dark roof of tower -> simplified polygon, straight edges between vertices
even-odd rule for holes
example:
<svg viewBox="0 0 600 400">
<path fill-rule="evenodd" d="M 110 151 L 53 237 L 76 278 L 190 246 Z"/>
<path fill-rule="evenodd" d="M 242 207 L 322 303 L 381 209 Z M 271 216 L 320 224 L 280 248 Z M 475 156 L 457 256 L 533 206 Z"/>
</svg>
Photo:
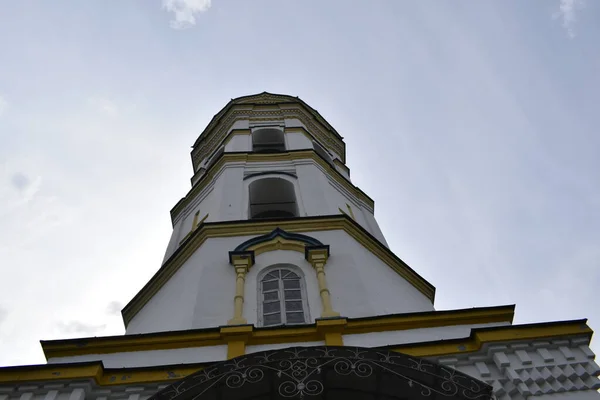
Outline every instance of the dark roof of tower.
<svg viewBox="0 0 600 400">
<path fill-rule="evenodd" d="M 268 104 L 297 103 L 301 105 L 305 108 L 312 114 L 314 118 L 340 139 L 344 139 L 319 113 L 319 112 L 297 97 L 281 94 L 274 94 L 265 91 L 261 93 L 234 98 L 222 109 L 214 116 L 195 142 L 193 148 L 197 147 L 204 139 L 205 137 L 204 133 L 210 130 L 221 121 L 220 120 L 233 106 L 243 104 L 251 104 L 264 105 Z"/>
</svg>

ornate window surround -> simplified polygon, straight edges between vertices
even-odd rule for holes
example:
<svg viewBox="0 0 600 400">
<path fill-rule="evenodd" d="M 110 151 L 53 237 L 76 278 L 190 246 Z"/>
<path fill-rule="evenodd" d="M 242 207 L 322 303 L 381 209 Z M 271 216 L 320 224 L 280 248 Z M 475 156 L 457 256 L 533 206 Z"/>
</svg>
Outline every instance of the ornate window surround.
<svg viewBox="0 0 600 400">
<path fill-rule="evenodd" d="M 321 318 L 339 317 L 339 313 L 335 312 L 332 307 L 331 298 L 326 279 L 325 266 L 329 257 L 329 246 L 323 244 L 318 240 L 309 236 L 295 233 L 289 233 L 277 228 L 271 233 L 252 238 L 237 246 L 234 250 L 229 252 L 229 262 L 234 267 L 236 275 L 236 287 L 234 299 L 234 316 L 228 321 L 228 325 L 243 325 L 248 323 L 243 316 L 243 308 L 246 276 L 250 268 L 254 265 L 255 255 L 274 250 L 292 250 L 304 253 L 306 260 L 312 265 L 315 270 L 322 306 Z"/>
</svg>

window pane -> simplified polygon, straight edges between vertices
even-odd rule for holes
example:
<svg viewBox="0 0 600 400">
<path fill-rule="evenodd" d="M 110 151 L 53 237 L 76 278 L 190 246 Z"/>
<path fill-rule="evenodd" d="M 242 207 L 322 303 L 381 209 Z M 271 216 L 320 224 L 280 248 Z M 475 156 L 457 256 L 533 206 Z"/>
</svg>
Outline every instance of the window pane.
<svg viewBox="0 0 600 400">
<path fill-rule="evenodd" d="M 284 285 L 284 288 L 287 289 L 299 289 L 300 287 L 300 281 L 298 280 L 285 280 L 283 281 Z"/>
<path fill-rule="evenodd" d="M 280 302 L 278 301 L 274 302 L 266 303 L 263 304 L 263 313 L 268 313 L 279 312 L 280 310 Z"/>
<path fill-rule="evenodd" d="M 263 291 L 273 290 L 278 289 L 279 284 L 278 286 L 279 281 L 275 280 L 276 281 L 263 282 Z"/>
<path fill-rule="evenodd" d="M 299 276 L 295 273 L 289 270 L 282 270 L 282 278 L 285 279 L 299 279 Z"/>
<path fill-rule="evenodd" d="M 271 325 L 280 324 L 281 322 L 281 314 L 270 314 L 272 315 L 268 315 L 264 316 L 264 325 L 267 326 Z"/>
<path fill-rule="evenodd" d="M 277 300 L 279 299 L 278 292 L 279 291 L 274 291 L 270 292 L 264 293 L 264 300 L 267 301 Z"/>
<path fill-rule="evenodd" d="M 279 270 L 274 270 L 265 275 L 265 276 L 263 279 L 263 281 L 274 279 L 278 279 L 280 277 L 280 273 Z"/>
<path fill-rule="evenodd" d="M 303 309 L 302 301 L 299 301 L 296 300 L 292 301 L 286 301 L 286 306 L 285 304 L 286 310 L 287 311 L 302 311 Z"/>
<path fill-rule="evenodd" d="M 301 291 L 299 290 L 285 290 L 285 298 L 286 300 L 293 299 L 301 299 Z"/>
<path fill-rule="evenodd" d="M 291 324 L 292 323 L 301 323 L 305 322 L 303 312 L 295 312 L 293 313 L 286 313 L 286 319 L 287 323 Z"/>
</svg>

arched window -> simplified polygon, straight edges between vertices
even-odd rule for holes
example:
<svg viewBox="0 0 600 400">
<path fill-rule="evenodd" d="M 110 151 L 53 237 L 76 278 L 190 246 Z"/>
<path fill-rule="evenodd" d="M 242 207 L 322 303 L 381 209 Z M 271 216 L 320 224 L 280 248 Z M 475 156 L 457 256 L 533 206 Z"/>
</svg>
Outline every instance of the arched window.
<svg viewBox="0 0 600 400">
<path fill-rule="evenodd" d="M 327 150 L 325 148 L 315 141 L 313 141 L 313 147 L 316 153 L 321 156 L 324 160 L 331 164 L 333 161 L 331 156 Z"/>
<path fill-rule="evenodd" d="M 252 182 L 249 186 L 249 215 L 250 219 L 280 218 L 285 218 L 298 216 L 298 211 L 294 187 L 293 183 L 281 178 L 265 178 Z"/>
<path fill-rule="evenodd" d="M 288 267 L 282 266 L 277 268 L 268 270 L 260 279 L 259 292 L 259 323 L 263 326 L 283 325 L 302 324 L 307 322 L 308 312 L 304 284 L 303 280 L 298 272 Z"/>
<path fill-rule="evenodd" d="M 279 129 L 271 128 L 264 128 L 254 131 L 252 134 L 253 152 L 269 153 L 278 152 L 282 152 L 286 151 L 283 132 Z"/>
</svg>

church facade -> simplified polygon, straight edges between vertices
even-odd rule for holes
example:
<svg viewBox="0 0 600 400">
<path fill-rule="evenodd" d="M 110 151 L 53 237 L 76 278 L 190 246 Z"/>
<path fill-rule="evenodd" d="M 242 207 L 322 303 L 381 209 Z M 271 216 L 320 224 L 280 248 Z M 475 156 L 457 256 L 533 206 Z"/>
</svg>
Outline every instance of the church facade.
<svg viewBox="0 0 600 400">
<path fill-rule="evenodd" d="M 122 310 L 126 333 L 120 336 L 41 341 L 48 364 L 0 368 L 0 400 L 184 400 L 265 398 L 324 399 L 460 398 L 475 399 L 598 399 L 600 369 L 589 346 L 592 332 L 585 319 L 520 325 L 513 325 L 514 305 L 439 311 L 434 310 L 435 288 L 390 250 L 374 216 L 374 201 L 351 182 L 343 138 L 317 111 L 296 97 L 264 93 L 232 99 L 211 121 L 195 143 L 191 153 L 194 172 L 189 192 L 171 209 L 173 231 L 160 269 Z"/>
</svg>

